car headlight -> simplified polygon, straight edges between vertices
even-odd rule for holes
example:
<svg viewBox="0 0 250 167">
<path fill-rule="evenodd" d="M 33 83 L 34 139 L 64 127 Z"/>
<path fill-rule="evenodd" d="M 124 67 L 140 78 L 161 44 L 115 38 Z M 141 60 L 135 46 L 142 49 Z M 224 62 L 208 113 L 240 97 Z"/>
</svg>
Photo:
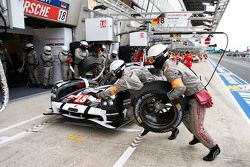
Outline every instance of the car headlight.
<svg viewBox="0 0 250 167">
<path fill-rule="evenodd" d="M 114 102 L 111 100 L 109 100 L 108 103 L 109 106 L 113 106 Z"/>
<path fill-rule="evenodd" d="M 103 106 L 107 106 L 108 104 L 105 100 L 102 104 Z"/>
</svg>

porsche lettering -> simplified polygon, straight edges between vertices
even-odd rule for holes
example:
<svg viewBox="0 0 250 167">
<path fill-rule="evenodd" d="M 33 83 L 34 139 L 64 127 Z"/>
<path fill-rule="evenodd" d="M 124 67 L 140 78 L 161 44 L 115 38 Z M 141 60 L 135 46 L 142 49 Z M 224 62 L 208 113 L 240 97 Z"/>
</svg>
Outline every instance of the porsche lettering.
<svg viewBox="0 0 250 167">
<path fill-rule="evenodd" d="M 28 2 L 30 1 L 25 1 L 24 6 L 24 13 L 29 14 L 34 14 L 34 15 L 48 18 L 50 16 L 48 16 L 51 9 L 51 7 L 45 5 L 34 3 Z"/>
</svg>

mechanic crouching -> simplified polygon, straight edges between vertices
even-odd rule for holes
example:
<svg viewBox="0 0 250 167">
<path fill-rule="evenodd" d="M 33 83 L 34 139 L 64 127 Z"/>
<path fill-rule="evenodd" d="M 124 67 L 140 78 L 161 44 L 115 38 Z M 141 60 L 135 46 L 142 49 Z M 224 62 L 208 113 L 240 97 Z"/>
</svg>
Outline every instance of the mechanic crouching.
<svg viewBox="0 0 250 167">
<path fill-rule="evenodd" d="M 96 97 L 100 98 L 104 98 L 109 97 L 118 93 L 122 91 L 129 90 L 131 94 L 136 96 L 137 92 L 143 87 L 145 83 L 155 80 L 155 78 L 145 67 L 137 66 L 132 66 L 126 67 L 125 62 L 122 60 L 115 60 L 111 63 L 110 67 L 110 71 L 113 75 L 117 77 L 118 79 L 113 86 L 101 92 L 97 93 Z M 180 130 L 176 129 L 174 130 L 173 130 L 171 135 L 168 139 L 172 140 L 176 138 Z"/>
<path fill-rule="evenodd" d="M 206 92 L 205 88 L 197 76 L 187 67 L 181 63 L 177 63 L 173 61 L 169 60 L 169 56 L 167 46 L 162 44 L 158 44 L 151 47 L 148 52 L 148 56 L 153 60 L 154 67 L 162 70 L 163 74 L 172 85 L 172 91 L 168 92 L 168 97 L 170 100 L 174 100 L 178 98 L 183 94 L 188 97 L 188 101 L 189 109 L 185 113 L 183 118 L 183 122 L 186 127 L 194 136 L 194 139 L 188 144 L 192 145 L 196 144 L 200 142 L 206 147 L 210 150 L 209 154 L 202 159 L 206 161 L 211 161 L 215 159 L 218 154 L 220 153 L 220 149 L 218 145 L 214 142 L 206 130 L 205 130 L 203 125 L 205 116 L 206 108 L 211 107 L 212 103 L 211 98 L 202 103 L 200 99 L 210 95 L 202 94 L 202 93 Z"/>
</svg>

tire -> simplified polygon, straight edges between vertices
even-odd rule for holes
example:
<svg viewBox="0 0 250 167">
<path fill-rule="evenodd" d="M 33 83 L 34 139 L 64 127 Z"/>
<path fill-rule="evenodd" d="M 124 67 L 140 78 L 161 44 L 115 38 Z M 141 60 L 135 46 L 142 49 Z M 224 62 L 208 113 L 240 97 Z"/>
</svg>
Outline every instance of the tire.
<svg viewBox="0 0 250 167">
<path fill-rule="evenodd" d="M 170 131 L 178 127 L 181 122 L 183 117 L 184 105 L 184 99 L 181 97 L 173 101 L 172 101 L 167 97 L 167 93 L 172 89 L 170 83 L 165 81 L 155 81 L 146 84 L 140 91 L 135 102 L 135 104 L 133 112 L 136 122 L 145 129 L 153 132 L 162 133 Z"/>
<path fill-rule="evenodd" d="M 112 85 L 116 82 L 118 78 L 113 75 L 109 73 L 104 76 L 103 77 L 102 79 L 101 77 L 100 83 L 99 81 L 100 85 Z"/>
<path fill-rule="evenodd" d="M 79 67 L 79 75 L 83 77 L 85 77 L 86 73 L 93 70 L 97 69 L 97 71 L 100 65 L 95 57 L 91 56 L 88 57 L 84 60 L 80 62 Z"/>
</svg>

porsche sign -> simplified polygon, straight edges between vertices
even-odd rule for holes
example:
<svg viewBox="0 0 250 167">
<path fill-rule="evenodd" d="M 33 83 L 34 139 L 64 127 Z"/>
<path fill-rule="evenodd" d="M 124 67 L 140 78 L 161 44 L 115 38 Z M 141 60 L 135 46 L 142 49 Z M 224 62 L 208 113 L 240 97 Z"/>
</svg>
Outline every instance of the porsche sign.
<svg viewBox="0 0 250 167">
<path fill-rule="evenodd" d="M 69 4 L 59 0 L 24 0 L 24 14 L 29 16 L 41 18 L 46 19 L 53 21 L 62 22 L 66 22 L 67 20 L 68 13 L 69 9 Z"/>
</svg>

